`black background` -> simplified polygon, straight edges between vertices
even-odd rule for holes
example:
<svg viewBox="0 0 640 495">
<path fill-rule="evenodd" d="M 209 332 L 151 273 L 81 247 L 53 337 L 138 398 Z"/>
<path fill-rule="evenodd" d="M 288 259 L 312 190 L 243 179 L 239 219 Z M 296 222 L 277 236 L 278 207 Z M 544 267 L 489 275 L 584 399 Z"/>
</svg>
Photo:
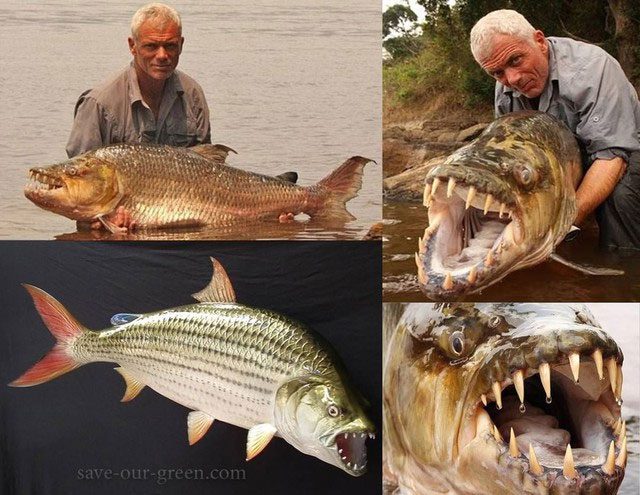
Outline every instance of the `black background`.
<svg viewBox="0 0 640 495">
<path fill-rule="evenodd" d="M 214 494 L 287 494 L 381 494 L 381 291 L 381 252 L 379 242 L 264 242 L 114 243 L 14 242 L 0 242 L 0 469 L 0 494 L 153 494 L 157 493 Z M 204 287 L 211 278 L 210 256 L 216 257 L 225 267 L 235 289 L 238 303 L 272 309 L 304 322 L 327 339 L 339 353 L 355 385 L 372 404 L 369 413 L 378 430 L 376 440 L 368 442 L 369 472 L 357 479 L 335 467 L 301 453 L 278 437 L 254 460 L 245 463 L 246 430 L 216 421 L 201 441 L 190 447 L 187 442 L 186 421 L 189 410 L 147 388 L 130 403 L 120 403 L 125 384 L 112 363 L 91 363 L 47 383 L 29 388 L 6 387 L 48 351 L 55 341 L 44 326 L 21 282 L 36 285 L 57 298 L 82 324 L 92 329 L 108 328 L 111 315 L 120 312 L 143 313 L 194 302 L 190 295 Z M 130 476 L 142 476 L 139 470 L 178 469 L 202 469 L 206 477 L 211 469 L 245 469 L 246 480 L 170 480 L 163 484 L 149 474 L 147 480 L 80 480 L 78 470 L 95 469 L 130 470 Z"/>
</svg>

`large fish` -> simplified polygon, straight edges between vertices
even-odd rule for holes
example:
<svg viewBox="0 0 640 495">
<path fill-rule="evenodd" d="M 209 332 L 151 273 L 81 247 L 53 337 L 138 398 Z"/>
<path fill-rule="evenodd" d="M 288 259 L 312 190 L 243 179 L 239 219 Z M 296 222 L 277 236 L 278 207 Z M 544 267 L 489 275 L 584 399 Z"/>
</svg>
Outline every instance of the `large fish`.
<svg viewBox="0 0 640 495">
<path fill-rule="evenodd" d="M 445 161 L 428 172 L 423 200 L 429 209 L 429 225 L 419 243 L 419 251 L 416 255 L 419 284 L 426 294 L 435 299 L 447 299 L 460 294 L 477 292 L 501 279 L 512 271 L 539 263 L 548 258 L 557 244 L 562 241 L 569 231 L 576 214 L 575 189 L 581 177 L 581 159 L 576 139 L 565 125 L 550 115 L 539 112 L 529 111 L 509 114 L 494 121 L 477 139 L 453 153 Z"/>
<path fill-rule="evenodd" d="M 393 330 L 386 351 L 384 371 L 384 431 L 385 487 L 397 495 L 432 495 L 615 494 L 623 480 L 627 459 L 626 425 L 621 419 L 623 354 L 616 343 L 600 326 L 585 306 L 564 304 L 422 304 L 400 307 L 385 304 L 385 325 Z"/>
<path fill-rule="evenodd" d="M 371 160 L 355 155 L 315 185 L 302 187 L 280 177 L 273 177 L 245 171 L 224 164 L 229 148 L 222 145 L 202 145 L 192 148 L 178 148 L 161 145 L 133 144 L 116 144 L 97 149 L 49 167 L 35 167 L 30 170 L 30 181 L 25 188 L 25 196 L 38 206 L 77 221 L 89 221 L 100 220 L 111 232 L 120 230 L 112 221 L 117 208 L 122 206 L 130 214 L 131 220 L 139 228 L 168 228 L 173 227 L 226 226 L 248 221 L 267 220 L 278 220 L 281 215 L 290 216 L 305 213 L 312 217 L 337 222 L 345 222 L 355 218 L 346 210 L 345 203 L 354 197 L 361 187 L 363 168 Z"/>
<path fill-rule="evenodd" d="M 206 432 L 215 419 L 249 429 L 247 440 L 247 460 L 253 458 L 265 448 L 274 435 L 280 436 L 303 453 L 314 456 L 357 477 L 366 472 L 367 460 L 365 440 L 374 436 L 374 427 L 363 411 L 362 399 L 351 387 L 340 359 L 327 342 L 300 323 L 272 311 L 253 308 L 236 303 L 233 288 L 222 266 L 213 258 L 214 272 L 211 283 L 193 297 L 202 302 L 143 315 L 117 314 L 112 319 L 113 326 L 102 331 L 86 329 L 52 296 L 33 286 L 25 286 L 44 322 L 57 340 L 53 350 L 10 385 L 18 387 L 34 386 L 48 381 L 87 363 L 100 361 L 117 363 L 127 386 L 123 401 L 132 400 L 146 386 L 194 411 L 187 416 L 189 444 L 197 442 Z"/>
</svg>

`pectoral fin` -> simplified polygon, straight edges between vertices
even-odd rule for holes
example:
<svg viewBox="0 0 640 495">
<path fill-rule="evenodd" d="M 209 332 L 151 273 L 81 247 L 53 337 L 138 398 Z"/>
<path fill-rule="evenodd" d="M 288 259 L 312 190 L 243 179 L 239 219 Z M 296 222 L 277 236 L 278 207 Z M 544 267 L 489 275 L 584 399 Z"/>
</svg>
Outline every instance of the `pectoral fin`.
<svg viewBox="0 0 640 495">
<path fill-rule="evenodd" d="M 189 413 L 187 420 L 189 445 L 192 445 L 199 441 L 206 433 L 214 421 L 214 418 L 202 411 L 193 411 Z"/>
<path fill-rule="evenodd" d="M 266 423 L 260 424 L 253 427 L 249 430 L 247 438 L 247 456 L 246 460 L 249 461 L 259 454 L 269 443 L 277 431 L 277 430 L 273 425 Z"/>
<path fill-rule="evenodd" d="M 128 228 L 118 226 L 103 216 L 96 217 L 103 225 L 108 231 L 114 234 L 123 234 L 128 232 Z"/>
<path fill-rule="evenodd" d="M 226 272 L 220 263 L 215 258 L 210 258 L 213 266 L 213 274 L 209 285 L 199 292 L 192 295 L 196 300 L 202 302 L 235 302 L 236 298 L 234 290 Z"/>
<path fill-rule="evenodd" d="M 550 257 L 553 260 L 566 266 L 578 271 L 589 275 L 604 276 L 612 276 L 623 275 L 625 271 L 621 270 L 613 269 L 601 267 L 595 267 L 590 265 L 582 264 L 575 263 L 565 259 L 556 253 L 552 253 Z"/>
<path fill-rule="evenodd" d="M 121 402 L 127 402 L 135 398 L 142 390 L 145 386 L 145 384 L 141 382 L 136 378 L 131 375 L 128 371 L 121 367 L 116 367 L 115 370 L 122 376 L 125 381 L 126 386 L 126 390 L 124 395 L 121 400 Z"/>
</svg>

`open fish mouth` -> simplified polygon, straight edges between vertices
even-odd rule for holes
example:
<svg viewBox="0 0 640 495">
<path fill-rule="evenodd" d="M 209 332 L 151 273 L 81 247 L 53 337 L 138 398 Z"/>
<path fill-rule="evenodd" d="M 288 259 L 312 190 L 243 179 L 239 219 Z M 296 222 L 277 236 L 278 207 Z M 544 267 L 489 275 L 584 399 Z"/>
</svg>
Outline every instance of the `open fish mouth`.
<svg viewBox="0 0 640 495">
<path fill-rule="evenodd" d="M 29 181 L 25 187 L 25 193 L 37 194 L 44 191 L 49 191 L 59 189 L 64 187 L 64 182 L 57 177 L 47 173 L 45 169 L 38 168 L 34 168 L 29 171 Z"/>
<path fill-rule="evenodd" d="M 339 434 L 334 437 L 334 447 L 344 469 L 351 474 L 358 476 L 366 472 L 367 464 L 367 456 L 365 443 L 367 438 L 375 439 L 375 434 L 371 432 L 360 430 L 362 431 L 352 431 Z"/>
<path fill-rule="evenodd" d="M 499 465 L 517 466 L 522 475 L 530 478 L 531 484 L 549 487 L 551 493 L 563 493 L 568 489 L 573 493 L 615 493 L 623 478 L 627 460 L 626 426 L 620 415 L 622 400 L 622 353 L 603 343 L 602 347 L 595 346 L 588 349 L 566 349 L 557 352 L 553 359 L 529 359 L 526 363 L 518 356 L 504 368 L 510 370 L 506 376 L 485 380 L 478 398 L 473 399 L 460 432 L 458 447 L 460 452 L 477 440 L 493 446 Z"/>
<path fill-rule="evenodd" d="M 447 175 L 439 174 L 427 178 L 424 194 L 424 203 L 429 209 L 429 225 L 419 243 L 419 252 L 415 254 L 418 268 L 418 280 L 423 290 L 441 295 L 449 295 L 465 292 L 474 292 L 474 287 L 489 278 L 499 278 L 498 274 L 517 256 L 512 247 L 522 244 L 525 234 L 522 211 L 519 206 L 516 195 L 491 177 L 477 177 L 472 182 L 462 166 L 456 171 L 452 166 Z"/>
</svg>

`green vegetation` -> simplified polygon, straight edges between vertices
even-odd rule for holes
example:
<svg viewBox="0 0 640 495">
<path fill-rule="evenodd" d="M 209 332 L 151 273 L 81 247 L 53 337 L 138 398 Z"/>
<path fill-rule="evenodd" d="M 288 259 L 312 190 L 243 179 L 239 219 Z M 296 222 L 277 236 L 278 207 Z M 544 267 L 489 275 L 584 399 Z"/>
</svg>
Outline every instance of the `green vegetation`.
<svg viewBox="0 0 640 495">
<path fill-rule="evenodd" d="M 384 62 L 383 77 L 386 112 L 414 107 L 430 108 L 435 111 L 454 108 L 463 109 L 486 108 L 492 106 L 494 83 L 475 63 L 469 48 L 469 33 L 475 22 L 487 13 L 496 9 L 509 8 L 519 11 L 536 27 L 549 36 L 565 36 L 596 44 L 616 56 L 636 88 L 640 87 L 640 2 L 636 0 L 456 0 L 417 0 L 426 9 L 426 22 L 417 24 L 417 17 L 408 4 L 393 5 L 383 15 L 384 46 L 390 57 Z"/>
</svg>

